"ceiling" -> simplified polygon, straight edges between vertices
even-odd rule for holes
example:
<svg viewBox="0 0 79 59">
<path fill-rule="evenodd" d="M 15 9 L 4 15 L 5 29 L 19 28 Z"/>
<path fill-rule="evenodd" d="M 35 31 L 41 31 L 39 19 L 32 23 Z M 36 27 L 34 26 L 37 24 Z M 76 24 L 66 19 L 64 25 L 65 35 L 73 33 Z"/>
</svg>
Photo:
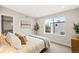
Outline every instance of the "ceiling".
<svg viewBox="0 0 79 59">
<path fill-rule="evenodd" d="M 3 5 L 3 7 L 7 7 L 8 8 L 16 11 L 24 14 L 28 16 L 36 17 L 40 17 L 52 14 L 64 11 L 72 9 L 77 8 L 79 7 L 78 5 L 63 5 L 65 6 L 59 5 Z"/>
</svg>

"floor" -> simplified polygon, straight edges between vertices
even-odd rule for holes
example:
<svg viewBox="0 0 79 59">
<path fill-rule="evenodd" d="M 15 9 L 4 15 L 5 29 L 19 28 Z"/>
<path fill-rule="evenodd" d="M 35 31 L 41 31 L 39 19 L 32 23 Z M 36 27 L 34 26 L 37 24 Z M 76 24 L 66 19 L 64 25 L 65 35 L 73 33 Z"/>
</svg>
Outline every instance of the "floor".
<svg viewBox="0 0 79 59">
<path fill-rule="evenodd" d="M 71 48 L 69 47 L 58 44 L 54 43 L 51 43 L 50 45 L 50 49 L 49 47 L 48 49 L 43 51 L 43 53 L 71 53 Z"/>
</svg>

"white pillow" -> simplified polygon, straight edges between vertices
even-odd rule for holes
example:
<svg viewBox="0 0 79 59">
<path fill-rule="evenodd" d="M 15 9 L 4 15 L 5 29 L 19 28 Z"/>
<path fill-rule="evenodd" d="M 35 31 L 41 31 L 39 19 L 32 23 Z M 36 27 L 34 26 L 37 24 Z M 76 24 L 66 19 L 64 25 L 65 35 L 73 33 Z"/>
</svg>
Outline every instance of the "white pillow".
<svg viewBox="0 0 79 59">
<path fill-rule="evenodd" d="M 19 38 L 15 35 L 9 32 L 7 34 L 7 40 L 14 48 L 19 49 L 21 48 L 21 42 Z"/>
</svg>

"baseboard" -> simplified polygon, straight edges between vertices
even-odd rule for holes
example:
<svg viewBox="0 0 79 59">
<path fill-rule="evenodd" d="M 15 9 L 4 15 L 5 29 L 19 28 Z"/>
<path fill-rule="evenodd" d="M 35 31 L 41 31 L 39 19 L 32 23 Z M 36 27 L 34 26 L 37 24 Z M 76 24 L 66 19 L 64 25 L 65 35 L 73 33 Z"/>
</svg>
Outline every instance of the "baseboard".
<svg viewBox="0 0 79 59">
<path fill-rule="evenodd" d="M 51 41 L 49 42 L 53 43 L 64 46 L 71 48 L 70 46 L 64 44 L 58 43 L 60 42 Z"/>
</svg>

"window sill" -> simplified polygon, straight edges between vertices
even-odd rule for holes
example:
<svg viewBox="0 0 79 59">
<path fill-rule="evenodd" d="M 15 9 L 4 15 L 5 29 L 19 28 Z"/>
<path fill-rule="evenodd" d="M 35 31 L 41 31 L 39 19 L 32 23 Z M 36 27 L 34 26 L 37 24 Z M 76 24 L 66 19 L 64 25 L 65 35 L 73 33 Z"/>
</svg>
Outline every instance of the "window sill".
<svg viewBox="0 0 79 59">
<path fill-rule="evenodd" d="M 50 33 L 43 33 L 47 35 L 51 35 L 62 36 L 67 36 L 65 35 L 58 34 Z"/>
</svg>

